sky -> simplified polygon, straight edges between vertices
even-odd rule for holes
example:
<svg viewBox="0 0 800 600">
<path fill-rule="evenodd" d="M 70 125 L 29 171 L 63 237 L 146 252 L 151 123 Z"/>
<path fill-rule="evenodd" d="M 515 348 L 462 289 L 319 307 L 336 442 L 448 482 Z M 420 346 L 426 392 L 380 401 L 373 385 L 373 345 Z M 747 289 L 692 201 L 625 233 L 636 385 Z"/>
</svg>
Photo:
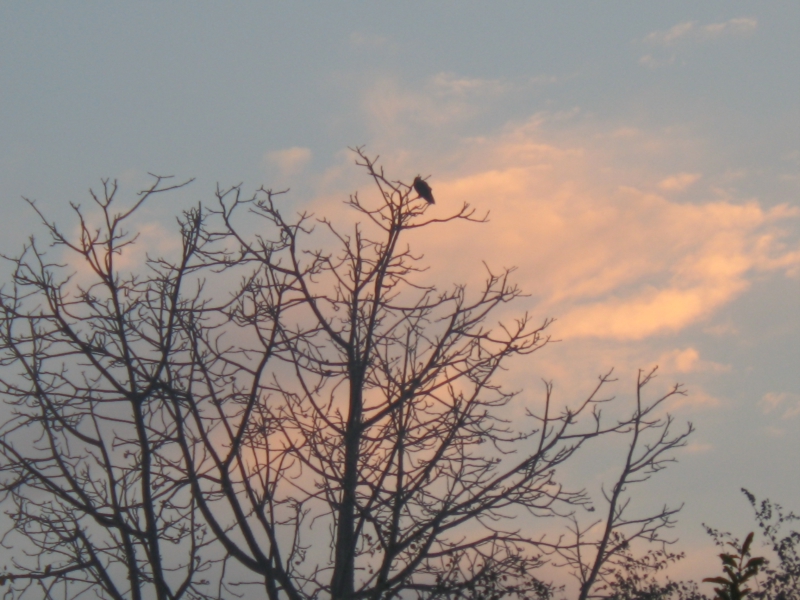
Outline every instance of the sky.
<svg viewBox="0 0 800 600">
<path fill-rule="evenodd" d="M 644 500 L 685 504 L 675 535 L 689 557 L 677 574 L 698 577 L 713 552 L 701 522 L 743 535 L 755 526 L 740 487 L 800 512 L 800 77 L 799 2 L 675 1 L 667 3 L 566 2 L 279 3 L 275 2 L 0 3 L 0 201 L 7 217 L 0 222 L 0 253 L 13 256 L 31 233 L 43 234 L 21 198 L 35 199 L 51 219 L 70 223 L 69 202 L 88 204 L 88 189 L 111 177 L 130 195 L 147 185 L 150 173 L 196 179 L 186 190 L 147 207 L 142 222 L 144 244 L 165 244 L 180 208 L 212 198 L 216 186 L 289 188 L 286 207 L 345 218 L 342 200 L 369 187 L 347 147 L 365 145 L 397 180 L 428 175 L 442 216 L 468 202 L 490 221 L 451 227 L 414 242 L 432 266 L 427 275 L 442 283 L 480 284 L 482 261 L 494 268 L 516 266 L 515 278 L 529 295 L 515 310 L 557 319 L 551 331 L 560 341 L 507 375 L 534 400 L 545 377 L 566 400 L 579 398 L 603 371 L 616 367 L 618 396 L 631 397 L 637 369 L 659 365 L 659 386 L 681 381 L 690 394 L 670 408 L 678 422 L 692 421 L 698 430 L 673 465 L 641 493 Z M 578 473 L 593 490 L 614 466 L 595 464 Z"/>
</svg>

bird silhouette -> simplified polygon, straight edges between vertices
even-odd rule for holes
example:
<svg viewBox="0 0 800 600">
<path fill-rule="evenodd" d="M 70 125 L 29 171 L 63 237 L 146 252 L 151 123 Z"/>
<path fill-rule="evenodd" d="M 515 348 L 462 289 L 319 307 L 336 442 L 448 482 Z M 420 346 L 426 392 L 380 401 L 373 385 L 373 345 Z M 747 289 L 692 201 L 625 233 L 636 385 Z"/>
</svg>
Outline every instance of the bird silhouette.
<svg viewBox="0 0 800 600">
<path fill-rule="evenodd" d="M 430 205 L 435 203 L 430 185 L 425 181 L 418 175 L 413 182 L 413 188 L 421 198 L 425 199 Z"/>
</svg>

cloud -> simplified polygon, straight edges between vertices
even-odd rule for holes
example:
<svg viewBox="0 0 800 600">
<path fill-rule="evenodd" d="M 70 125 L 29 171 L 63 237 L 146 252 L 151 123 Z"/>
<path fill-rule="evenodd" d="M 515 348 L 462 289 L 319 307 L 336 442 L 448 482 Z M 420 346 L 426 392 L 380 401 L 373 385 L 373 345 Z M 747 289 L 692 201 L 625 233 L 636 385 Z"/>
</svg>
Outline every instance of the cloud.
<svg viewBox="0 0 800 600">
<path fill-rule="evenodd" d="M 667 332 L 676 332 L 710 313 L 743 290 L 742 284 L 717 289 L 700 287 L 693 289 L 649 289 L 623 299 L 614 298 L 577 307 L 562 317 L 564 335 L 574 337 L 595 336 L 622 339 L 639 339 Z"/>
<path fill-rule="evenodd" d="M 675 399 L 668 408 L 672 412 L 676 412 L 680 409 L 693 411 L 717 408 L 723 405 L 724 401 L 695 384 L 691 388 L 686 396 L 681 396 Z"/>
<path fill-rule="evenodd" d="M 761 399 L 759 403 L 764 414 L 779 413 L 782 420 L 790 419 L 800 415 L 800 394 L 784 392 L 767 392 Z"/>
<path fill-rule="evenodd" d="M 752 34 L 757 29 L 758 23 L 756 19 L 747 17 L 739 17 L 723 22 L 701 25 L 696 21 L 687 21 L 677 24 L 665 31 L 655 31 L 648 34 L 642 39 L 645 43 L 657 46 L 668 46 L 689 41 L 702 41 L 716 39 L 727 36 L 744 36 Z"/>
<path fill-rule="evenodd" d="M 701 175 L 696 173 L 688 173 L 682 172 L 664 179 L 657 184 L 659 188 L 666 191 L 683 191 L 689 187 L 699 179 L 700 179 Z"/>
<path fill-rule="evenodd" d="M 452 224 L 408 232 L 410 245 L 427 256 L 422 263 L 431 267 L 421 283 L 480 285 L 486 274 L 479 266 L 483 260 L 493 269 L 518 267 L 513 279 L 531 296 L 526 305 L 532 315 L 557 317 L 552 330 L 555 338 L 628 342 L 677 334 L 692 326 L 713 327 L 712 317 L 767 274 L 800 276 L 799 207 L 767 205 L 756 198 L 738 198 L 728 185 L 723 195 L 719 190 L 727 174 L 702 168 L 708 149 L 680 126 L 656 130 L 632 127 L 628 122 L 602 123 L 575 110 L 558 113 L 541 112 L 484 135 L 460 138 L 440 154 L 437 140 L 451 114 L 448 101 L 467 110 L 485 81 L 441 75 L 426 82 L 423 91 L 404 88 L 389 78 L 368 90 L 366 103 L 381 131 L 374 146 L 398 149 L 382 160 L 391 176 L 408 182 L 418 171 L 428 175 L 438 202 L 427 213 L 440 218 L 466 202 L 480 215 L 489 213 L 489 222 Z M 368 195 L 370 189 L 348 175 L 346 183 L 339 177 L 324 177 L 340 188 L 323 194 L 329 200 L 355 188 Z M 692 372 L 723 370 L 723 366 L 696 360 Z M 690 357 L 673 356 L 673 366 L 681 373 Z M 336 173 L 354 174 L 349 155 L 345 167 L 337 166 Z M 432 102 L 435 87 L 448 102 Z M 673 194 L 692 189 L 691 200 Z M 737 335 L 735 326 L 725 326 L 724 334 Z M 664 165 L 680 165 L 665 176 Z M 317 203 L 317 214 L 328 214 L 326 207 Z M 671 350 L 663 347 L 652 358 Z"/>
<path fill-rule="evenodd" d="M 425 137 L 425 133 L 436 131 L 435 135 L 428 138 L 429 145 L 449 151 L 459 144 L 464 125 L 476 121 L 480 116 L 502 114 L 503 102 L 511 102 L 540 88 L 574 79 L 578 74 L 546 75 L 497 79 L 473 77 L 451 72 L 438 72 L 426 78 L 421 84 L 416 86 L 389 75 L 375 78 L 364 91 L 361 100 L 361 108 L 374 135 L 369 144 L 379 147 L 390 147 L 413 146 L 413 138 Z"/>
<path fill-rule="evenodd" d="M 664 45 L 672 43 L 679 39 L 687 37 L 696 31 L 697 25 L 697 21 L 688 21 L 677 24 L 665 31 L 654 31 L 645 36 L 644 41 L 653 44 L 660 45 Z"/>
<path fill-rule="evenodd" d="M 450 228 L 420 242 L 453 279 L 473 283 L 482 276 L 473 266 L 484 258 L 492 267 L 517 266 L 516 280 L 537 300 L 536 312 L 558 316 L 557 335 L 565 339 L 593 337 L 631 341 L 678 331 L 707 318 L 749 288 L 757 273 L 776 272 L 792 275 L 800 269 L 800 245 L 792 229 L 800 210 L 786 205 L 765 208 L 757 200 L 711 199 L 696 203 L 674 202 L 667 197 L 632 186 L 613 185 L 619 176 L 615 153 L 657 156 L 680 142 L 642 133 L 620 136 L 617 131 L 583 136 L 580 144 L 548 141 L 540 126 L 546 118 L 538 115 L 526 123 L 511 125 L 501 135 L 465 140 L 455 172 L 432 177 L 437 199 L 436 213 L 466 201 L 481 214 L 491 210 L 489 223 Z M 682 173 L 666 179 L 638 173 L 642 187 L 679 189 L 699 180 L 698 174 Z"/>
<path fill-rule="evenodd" d="M 745 37 L 754 33 L 758 26 L 757 20 L 749 17 L 741 17 L 722 22 L 701 25 L 696 21 L 685 21 L 677 24 L 667 30 L 651 32 L 639 41 L 646 46 L 653 47 L 653 51 L 641 55 L 638 62 L 641 66 L 652 69 L 673 65 L 679 62 L 679 57 L 681 50 L 696 44 L 716 41 L 726 38 Z"/>
<path fill-rule="evenodd" d="M 373 82 L 363 97 L 363 108 L 376 135 L 392 137 L 396 144 L 398 136 L 417 131 L 418 127 L 437 128 L 461 124 L 477 116 L 486 110 L 495 108 L 497 99 L 505 95 L 512 89 L 540 85 L 546 82 L 535 79 L 513 82 L 496 79 L 486 79 L 462 76 L 448 72 L 440 72 L 429 77 L 420 88 L 414 89 L 392 77 L 383 77 Z M 383 140 L 379 138 L 378 143 L 383 146 Z"/>
<path fill-rule="evenodd" d="M 397 137 L 421 124 L 441 126 L 462 116 L 464 107 L 447 106 L 435 101 L 430 94 L 406 89 L 394 78 L 386 77 L 378 80 L 367 91 L 363 100 L 363 108 L 374 131 L 381 136 Z M 468 107 L 468 114 L 474 114 L 473 110 Z"/>
<path fill-rule="evenodd" d="M 701 35 L 707 38 L 712 38 L 727 35 L 731 35 L 740 36 L 749 35 L 754 32 L 758 24 L 757 20 L 753 18 L 733 18 L 728 21 L 720 23 L 714 23 L 704 26 L 701 30 Z"/>
<path fill-rule="evenodd" d="M 304 147 L 291 147 L 291 148 L 267 153 L 264 157 L 265 164 L 269 166 L 277 167 L 282 176 L 287 176 L 296 175 L 302 171 L 310 160 L 312 155 L 311 150 Z"/>
<path fill-rule="evenodd" d="M 657 58 L 650 54 L 643 55 L 639 58 L 638 63 L 643 66 L 648 68 L 653 69 L 674 64 L 677 57 L 674 53 L 664 58 Z"/>
<path fill-rule="evenodd" d="M 730 370 L 730 366 L 721 364 L 711 361 L 706 361 L 700 358 L 699 352 L 694 347 L 690 347 L 683 349 L 674 349 L 665 353 L 659 358 L 658 363 L 662 370 L 666 372 L 682 373 L 701 372 L 725 372 Z"/>
</svg>

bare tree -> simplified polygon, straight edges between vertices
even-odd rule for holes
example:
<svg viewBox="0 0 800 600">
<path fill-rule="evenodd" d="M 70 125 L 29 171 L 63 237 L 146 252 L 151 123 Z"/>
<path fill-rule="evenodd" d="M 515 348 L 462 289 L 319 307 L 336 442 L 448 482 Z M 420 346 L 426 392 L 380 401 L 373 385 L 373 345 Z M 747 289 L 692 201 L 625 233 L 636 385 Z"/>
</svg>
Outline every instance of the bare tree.
<svg viewBox="0 0 800 600">
<path fill-rule="evenodd" d="M 655 377 L 656 367 L 648 372 L 639 371 L 636 389 L 636 405 L 632 415 L 620 422 L 619 433 L 629 436 L 628 449 L 619 475 L 610 490 L 601 491 L 607 507 L 605 517 L 582 527 L 575 513 L 571 517 L 570 533 L 575 541 L 571 544 L 558 543 L 554 550 L 580 583 L 579 600 L 613 596 L 620 588 L 645 589 L 653 583 L 652 575 L 662 570 L 682 556 L 668 551 L 668 546 L 675 542 L 662 537 L 663 532 L 674 526 L 674 519 L 680 508 L 671 508 L 665 505 L 659 510 L 639 509 L 639 514 L 631 514 L 633 496 L 630 487 L 648 480 L 674 460 L 673 451 L 685 445 L 688 437 L 694 431 L 691 424 L 683 431 L 676 434 L 671 431 L 674 422 L 670 414 L 658 414 L 666 400 L 676 395 L 686 395 L 680 385 L 676 385 L 665 394 L 649 402 L 643 399 L 643 390 Z M 644 551 L 637 547 L 646 542 Z M 599 535 L 591 535 L 599 527 Z"/>
<path fill-rule="evenodd" d="M 188 594 L 199 597 L 199 579 L 215 562 L 202 554 L 210 540 L 186 485 L 177 450 L 174 419 L 159 390 L 177 366 L 173 358 L 186 345 L 175 320 L 180 310 L 194 301 L 183 297 L 182 277 L 188 269 L 197 222 L 184 222 L 184 255 L 178 268 L 162 268 L 151 261 L 151 275 L 121 275 L 115 263 L 135 240 L 122 229 L 135 210 L 151 196 L 179 188 L 158 177 L 129 210 L 112 214 L 117 186 L 105 181 L 102 195 L 92 195 L 103 223 L 93 230 L 78 206 L 74 206 L 80 225 L 76 241 L 72 241 L 40 213 L 56 245 L 79 257 L 89 283 L 73 283 L 65 265 L 53 260 L 32 240 L 14 261 L 13 281 L 0 292 L 0 334 L 2 375 L 0 386 L 9 413 L 0 434 L 4 503 L 16 529 L 3 539 L 6 547 L 15 551 L 2 583 L 11 580 L 13 592 L 76 597 L 93 588 L 107 598 L 179 598 Z"/>
<path fill-rule="evenodd" d="M 0 433 L 2 488 L 14 525 L 5 542 L 21 549 L 2 581 L 11 581 L 13 594 L 76 597 L 90 589 L 107 598 L 222 598 L 252 592 L 278 598 L 480 598 L 552 594 L 552 589 L 534 576 L 543 554 L 563 549 L 536 532 L 535 519 L 591 507 L 586 492 L 559 484 L 558 471 L 594 436 L 632 433 L 631 453 L 611 502 L 611 532 L 625 525 L 617 495 L 641 472 L 659 469 L 665 454 L 684 439 L 665 436 L 641 458 L 638 434 L 656 426 L 641 403 L 630 418 L 605 422 L 600 412 L 607 375 L 589 396 L 567 408 L 556 410 L 548 384 L 543 400 L 524 399 L 501 385 L 500 372 L 511 357 L 535 353 L 548 343 L 548 319 L 535 324 L 527 314 L 495 327 L 488 324 L 501 307 L 522 297 L 506 271 L 487 273 L 483 288 L 471 293 L 463 285 L 444 290 L 419 285 L 420 260 L 401 239 L 408 230 L 440 227 L 457 220 L 482 220 L 466 205 L 447 218 L 431 217 L 411 186 L 388 179 L 374 161 L 357 148 L 357 157 L 380 193 L 374 204 L 354 195 L 348 203 L 360 220 L 349 233 L 303 212 L 290 220 L 279 210 L 280 194 L 265 189 L 245 197 L 240 187 L 217 191 L 217 204 L 188 211 L 179 221 L 183 247 L 176 257 L 148 258 L 144 273 L 120 271 L 117 258 L 136 240 L 122 228 L 145 199 L 175 187 L 159 177 L 130 210 L 114 213 L 116 186 L 107 182 L 96 200 L 103 223 L 95 230 L 77 206 L 81 232 L 74 241 L 43 216 L 55 243 L 83 263 L 80 282 L 32 241 L 15 263 L 14 280 L 0 294 L 2 394 L 13 412 Z M 598 554 L 598 572 L 615 555 L 606 542 Z M 673 513 L 664 512 L 661 525 L 643 525 L 638 537 L 663 525 Z"/>
</svg>

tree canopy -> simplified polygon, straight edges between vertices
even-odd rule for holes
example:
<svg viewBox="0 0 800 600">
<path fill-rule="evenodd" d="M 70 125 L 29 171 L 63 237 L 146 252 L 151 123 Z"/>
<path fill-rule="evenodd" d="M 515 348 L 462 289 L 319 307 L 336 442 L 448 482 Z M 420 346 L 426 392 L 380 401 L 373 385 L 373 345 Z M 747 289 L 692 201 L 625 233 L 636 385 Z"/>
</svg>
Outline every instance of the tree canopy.
<svg viewBox="0 0 800 600">
<path fill-rule="evenodd" d="M 550 319 L 524 313 L 495 325 L 501 306 L 524 306 L 523 292 L 512 282 L 512 270 L 488 271 L 482 288 L 436 287 L 419 283 L 425 260 L 405 244 L 410 229 L 452 227 L 457 221 L 482 219 L 467 204 L 444 217 L 408 184 L 389 178 L 375 160 L 356 148 L 357 161 L 374 183 L 377 199 L 352 195 L 347 203 L 354 218 L 347 231 L 305 212 L 289 217 L 281 207 L 283 193 L 262 188 L 248 197 L 240 187 L 217 190 L 215 202 L 186 211 L 178 220 L 180 251 L 130 267 L 123 259 L 138 237 L 127 228 L 143 204 L 184 185 L 159 176 L 128 208 L 119 207 L 117 183 L 106 181 L 89 211 L 74 205 L 79 227 L 74 235 L 38 212 L 52 239 L 48 248 L 33 239 L 13 261 L 13 276 L 0 291 L 0 387 L 7 417 L 0 431 L 0 499 L 11 521 L 4 542 L 17 550 L 1 579 L 11 596 L 75 598 L 91 592 L 102 598 L 156 599 L 255 597 L 294 599 L 549 597 L 555 588 L 537 576 L 537 568 L 548 561 L 575 575 L 582 598 L 602 596 L 620 570 L 630 568 L 644 544 L 651 543 L 652 570 L 670 556 L 661 533 L 672 525 L 677 507 L 636 507 L 630 488 L 665 467 L 693 429 L 676 432 L 662 403 L 683 391 L 678 385 L 648 401 L 645 392 L 656 371 L 641 371 L 634 401 L 621 418 L 602 415 L 612 374 L 603 374 L 591 394 L 573 403 L 554 402 L 552 384 L 524 393 L 504 387 L 501 374 L 513 357 L 535 354 L 548 344 Z M 598 505 L 585 489 L 565 486 L 560 475 L 586 444 L 601 436 L 617 436 L 628 451 Z M 537 525 L 553 521 L 567 519 L 561 536 Z"/>
</svg>

